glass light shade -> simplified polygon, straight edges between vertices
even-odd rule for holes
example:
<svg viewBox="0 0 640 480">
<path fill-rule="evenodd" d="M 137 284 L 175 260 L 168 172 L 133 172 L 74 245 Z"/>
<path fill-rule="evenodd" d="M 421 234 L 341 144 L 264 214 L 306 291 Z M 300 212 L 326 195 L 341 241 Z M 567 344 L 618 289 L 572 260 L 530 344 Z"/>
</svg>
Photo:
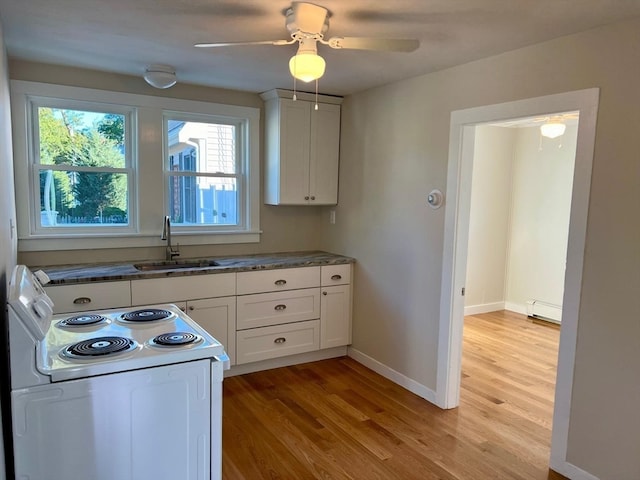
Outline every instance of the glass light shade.
<svg viewBox="0 0 640 480">
<path fill-rule="evenodd" d="M 552 139 L 563 135 L 566 129 L 566 125 L 563 123 L 555 122 L 545 123 L 545 124 L 541 125 L 540 129 L 541 131 L 541 135 Z"/>
<path fill-rule="evenodd" d="M 325 71 L 326 64 L 324 59 L 315 53 L 299 53 L 290 58 L 289 66 L 291 75 L 304 82 L 310 82 L 319 78 L 322 77 Z"/>
</svg>

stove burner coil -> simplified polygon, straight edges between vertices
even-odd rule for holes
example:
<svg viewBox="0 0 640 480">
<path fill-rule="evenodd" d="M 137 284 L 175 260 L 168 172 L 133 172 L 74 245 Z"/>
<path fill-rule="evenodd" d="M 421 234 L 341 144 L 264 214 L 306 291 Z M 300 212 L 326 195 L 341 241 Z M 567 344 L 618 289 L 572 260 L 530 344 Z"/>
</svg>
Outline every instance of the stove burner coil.
<svg viewBox="0 0 640 480">
<path fill-rule="evenodd" d="M 85 340 L 69 346 L 62 351 L 63 356 L 74 358 L 81 358 L 100 357 L 128 352 L 136 348 L 138 344 L 133 340 L 125 337 L 105 336 Z"/>
<path fill-rule="evenodd" d="M 95 314 L 88 314 L 84 315 L 80 315 L 68 318 L 60 321 L 57 325 L 60 327 L 79 327 L 93 325 L 107 321 L 107 318 L 101 315 Z"/>
<path fill-rule="evenodd" d="M 145 309 L 137 310 L 125 313 L 121 315 L 121 319 L 125 321 L 134 322 L 143 322 L 161 320 L 166 319 L 172 316 L 172 313 L 168 310 L 152 308 L 147 308 Z"/>
<path fill-rule="evenodd" d="M 192 344 L 200 342 L 203 338 L 198 335 L 187 332 L 172 332 L 159 335 L 152 339 L 150 342 L 151 343 L 158 346 L 179 346 Z"/>
</svg>

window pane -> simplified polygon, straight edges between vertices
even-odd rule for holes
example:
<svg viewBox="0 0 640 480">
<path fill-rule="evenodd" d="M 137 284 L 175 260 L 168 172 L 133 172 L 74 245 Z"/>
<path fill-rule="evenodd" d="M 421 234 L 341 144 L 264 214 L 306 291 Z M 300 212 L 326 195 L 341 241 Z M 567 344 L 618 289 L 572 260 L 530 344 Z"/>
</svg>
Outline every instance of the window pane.
<svg viewBox="0 0 640 480">
<path fill-rule="evenodd" d="M 51 164 L 81 166 L 124 168 L 126 164 L 125 157 L 125 116 L 120 114 L 94 112 L 44 107 L 38 107 L 38 126 L 41 164 L 50 165 Z"/>
<path fill-rule="evenodd" d="M 40 170 L 40 198 L 41 226 L 46 227 L 68 227 L 94 225 L 99 224 L 107 226 L 111 225 L 118 226 L 128 225 L 128 213 L 127 209 L 128 187 L 127 174 Z"/>
<path fill-rule="evenodd" d="M 238 201 L 236 178 L 218 178 L 191 176 L 181 176 L 171 175 L 169 179 L 170 198 L 169 209 L 171 220 L 174 224 L 186 226 L 193 225 L 238 225 L 237 209 Z"/>
<path fill-rule="evenodd" d="M 236 146 L 235 141 L 236 127 L 231 125 L 172 120 L 167 120 L 168 137 L 169 169 L 173 171 L 182 171 L 206 173 L 221 173 L 236 174 Z"/>
</svg>

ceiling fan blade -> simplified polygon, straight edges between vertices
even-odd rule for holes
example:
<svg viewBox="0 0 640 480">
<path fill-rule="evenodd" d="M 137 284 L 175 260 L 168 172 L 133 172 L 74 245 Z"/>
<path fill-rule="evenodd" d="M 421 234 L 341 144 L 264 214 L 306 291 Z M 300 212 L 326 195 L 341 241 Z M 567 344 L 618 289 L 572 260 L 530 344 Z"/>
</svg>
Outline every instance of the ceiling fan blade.
<svg viewBox="0 0 640 480">
<path fill-rule="evenodd" d="M 411 52 L 417 49 L 421 43 L 417 40 L 413 39 L 394 39 L 376 38 L 354 37 L 333 37 L 326 41 L 321 42 L 327 44 L 332 48 L 337 49 L 379 50 L 377 51 L 402 52 Z"/>
<path fill-rule="evenodd" d="M 218 47 L 235 46 L 260 45 L 287 45 L 291 44 L 295 42 L 295 40 L 267 40 L 265 41 L 257 41 L 235 42 L 204 43 L 199 43 L 194 45 L 195 47 L 202 48 Z"/>
</svg>

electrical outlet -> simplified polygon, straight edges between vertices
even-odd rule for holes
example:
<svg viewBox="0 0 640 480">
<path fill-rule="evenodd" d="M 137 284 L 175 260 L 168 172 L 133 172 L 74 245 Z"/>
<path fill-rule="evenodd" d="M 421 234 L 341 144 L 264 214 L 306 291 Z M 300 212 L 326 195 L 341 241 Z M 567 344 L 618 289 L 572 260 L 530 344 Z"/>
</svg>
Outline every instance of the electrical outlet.
<svg viewBox="0 0 640 480">
<path fill-rule="evenodd" d="M 335 224 L 336 220 L 336 211 L 332 209 L 331 211 L 330 209 L 330 213 L 329 220 L 330 224 Z"/>
</svg>

